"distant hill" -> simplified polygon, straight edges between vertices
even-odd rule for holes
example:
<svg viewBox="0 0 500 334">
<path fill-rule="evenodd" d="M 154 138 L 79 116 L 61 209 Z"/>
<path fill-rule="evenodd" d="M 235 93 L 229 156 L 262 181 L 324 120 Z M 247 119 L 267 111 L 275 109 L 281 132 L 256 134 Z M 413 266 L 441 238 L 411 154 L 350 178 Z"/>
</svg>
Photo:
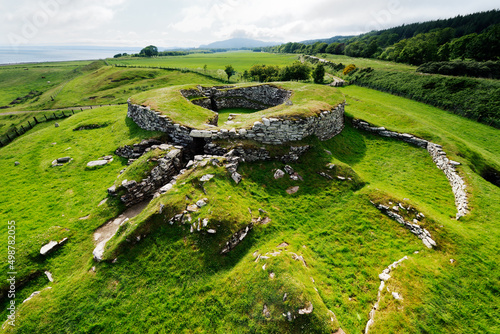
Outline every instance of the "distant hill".
<svg viewBox="0 0 500 334">
<path fill-rule="evenodd" d="M 200 48 L 211 48 L 215 49 L 222 48 L 232 49 L 245 48 L 249 48 L 262 47 L 278 45 L 280 43 L 270 42 L 266 42 L 252 39 L 244 38 L 233 38 L 227 40 L 214 42 L 207 45 L 200 45 L 199 49 Z"/>
<path fill-rule="evenodd" d="M 351 39 L 352 37 L 356 37 L 354 35 L 344 36 L 339 35 L 330 38 L 320 39 L 308 40 L 300 42 L 298 42 L 304 44 L 308 45 L 313 44 L 317 42 L 325 43 L 329 44 L 339 42 L 346 42 L 344 41 Z"/>
</svg>

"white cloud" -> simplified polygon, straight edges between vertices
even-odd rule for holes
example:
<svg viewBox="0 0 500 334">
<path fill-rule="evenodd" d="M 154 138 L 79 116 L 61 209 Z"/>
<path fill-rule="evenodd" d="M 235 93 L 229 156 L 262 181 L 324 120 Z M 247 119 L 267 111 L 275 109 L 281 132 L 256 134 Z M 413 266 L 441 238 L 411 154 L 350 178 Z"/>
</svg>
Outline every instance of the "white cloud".
<svg viewBox="0 0 500 334">
<path fill-rule="evenodd" d="M 191 0 L 182 2 L 177 0 L 146 0 L 141 2 L 129 0 L 18 0 L 1 2 L 0 9 L 0 44 L 9 44 L 9 36 L 15 35 L 29 44 L 65 44 L 88 43 L 96 45 L 119 45 L 127 44 L 137 46 L 152 44 L 160 46 L 176 46 L 189 47 L 238 36 L 270 41 L 284 42 L 362 33 L 374 29 L 383 29 L 402 24 L 441 18 L 448 18 L 457 15 L 492 9 L 499 6 L 492 0 L 485 0 L 480 3 L 468 0 L 445 0 L 438 2 L 434 0 L 386 0 L 381 2 L 364 0 L 309 0 L 305 1 L 275 0 Z"/>
</svg>

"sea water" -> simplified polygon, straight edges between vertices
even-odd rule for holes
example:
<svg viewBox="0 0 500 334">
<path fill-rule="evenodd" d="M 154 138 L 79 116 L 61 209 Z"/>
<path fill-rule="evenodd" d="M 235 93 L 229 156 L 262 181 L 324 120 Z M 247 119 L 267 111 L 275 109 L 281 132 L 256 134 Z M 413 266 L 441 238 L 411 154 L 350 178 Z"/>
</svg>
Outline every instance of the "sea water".
<svg viewBox="0 0 500 334">
<path fill-rule="evenodd" d="M 43 62 L 61 61 L 82 60 L 87 60 L 111 58 L 116 54 L 125 52 L 129 54 L 138 53 L 140 52 L 141 48 L 126 47 L 110 47 L 88 46 L 21 46 L 16 48 L 8 46 L 0 46 L 0 64 L 34 63 Z"/>
</svg>

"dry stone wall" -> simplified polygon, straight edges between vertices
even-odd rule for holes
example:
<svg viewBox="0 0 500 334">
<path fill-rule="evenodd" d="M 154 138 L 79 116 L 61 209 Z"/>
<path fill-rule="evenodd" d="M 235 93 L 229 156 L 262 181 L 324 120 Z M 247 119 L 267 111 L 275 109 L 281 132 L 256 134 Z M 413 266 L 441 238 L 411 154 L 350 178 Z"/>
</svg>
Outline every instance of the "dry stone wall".
<svg viewBox="0 0 500 334">
<path fill-rule="evenodd" d="M 205 138 L 207 141 L 217 139 L 245 139 L 254 140 L 265 144 L 280 145 L 288 142 L 300 140 L 311 135 L 315 135 L 321 140 L 327 140 L 340 133 L 344 127 L 344 104 L 340 104 L 331 110 L 327 110 L 310 117 L 293 119 L 271 118 L 262 117 L 261 121 L 256 121 L 252 127 L 248 129 L 240 129 L 199 130 L 190 128 L 176 124 L 166 116 L 147 107 L 133 104 L 129 101 L 129 104 L 127 116 L 131 118 L 137 125 L 146 130 L 159 131 L 167 133 L 175 144 L 188 145 L 193 142 L 193 138 Z"/>
<path fill-rule="evenodd" d="M 258 85 L 256 86 L 235 88 L 234 86 L 210 87 L 206 87 L 198 86 L 197 89 L 181 90 L 181 94 L 195 104 L 208 109 L 215 111 L 228 108 L 246 108 L 260 110 L 283 104 L 291 97 L 291 91 L 279 88 L 272 85 Z"/>
<path fill-rule="evenodd" d="M 163 143 L 159 148 L 169 152 L 163 157 L 158 160 L 158 165 L 154 167 L 147 177 L 138 182 L 134 180 L 124 181 L 119 187 L 113 186 L 108 189 L 108 193 L 113 196 L 117 195 L 122 189 L 126 193 L 120 197 L 120 200 L 128 207 L 151 198 L 158 189 L 166 184 L 183 168 L 182 159 L 182 147 L 174 147 Z"/>
<path fill-rule="evenodd" d="M 466 183 L 457 172 L 455 168 L 461 164 L 447 158 L 446 153 L 442 150 L 442 146 L 414 136 L 410 134 L 403 134 L 387 130 L 383 127 L 375 127 L 364 121 L 356 119 L 353 122 L 354 127 L 383 136 L 398 139 L 418 146 L 426 149 L 429 153 L 437 167 L 442 170 L 448 179 L 452 188 L 453 193 L 455 197 L 455 204 L 457 209 L 456 220 L 464 216 L 469 212 L 468 203 L 468 199 L 466 189 Z"/>
<path fill-rule="evenodd" d="M 167 116 L 163 115 L 159 112 L 153 110 L 148 107 L 144 107 L 139 105 L 132 104 L 129 100 L 127 116 L 133 120 L 137 125 L 143 129 L 153 131 L 159 131 L 167 133 L 175 144 L 188 145 L 192 143 L 193 139 L 190 135 L 191 129 L 172 122 Z"/>
</svg>

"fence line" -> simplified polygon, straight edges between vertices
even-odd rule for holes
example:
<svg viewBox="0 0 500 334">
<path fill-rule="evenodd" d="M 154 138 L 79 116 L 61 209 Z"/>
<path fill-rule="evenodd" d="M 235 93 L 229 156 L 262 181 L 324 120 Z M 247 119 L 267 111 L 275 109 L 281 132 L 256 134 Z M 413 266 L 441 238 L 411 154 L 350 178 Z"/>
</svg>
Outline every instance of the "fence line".
<svg viewBox="0 0 500 334">
<path fill-rule="evenodd" d="M 228 83 L 228 81 L 212 75 L 192 69 L 186 68 L 167 67 L 157 66 L 148 66 L 134 65 L 118 64 L 114 64 L 112 65 L 116 67 L 133 68 L 143 68 L 158 69 L 170 71 L 179 71 L 183 73 L 192 73 L 200 75 L 217 81 L 223 83 Z"/>
<path fill-rule="evenodd" d="M 24 134 L 28 131 L 32 129 L 38 124 L 47 122 L 53 120 L 61 119 L 69 117 L 75 114 L 74 110 L 70 110 L 65 113 L 62 111 L 61 115 L 58 115 L 54 112 L 47 117 L 47 115 L 39 116 L 33 116 L 33 121 L 28 120 L 26 124 L 22 124 L 6 132 L 0 139 L 0 147 L 3 147 L 10 143 L 15 139 L 20 136 Z"/>
</svg>

